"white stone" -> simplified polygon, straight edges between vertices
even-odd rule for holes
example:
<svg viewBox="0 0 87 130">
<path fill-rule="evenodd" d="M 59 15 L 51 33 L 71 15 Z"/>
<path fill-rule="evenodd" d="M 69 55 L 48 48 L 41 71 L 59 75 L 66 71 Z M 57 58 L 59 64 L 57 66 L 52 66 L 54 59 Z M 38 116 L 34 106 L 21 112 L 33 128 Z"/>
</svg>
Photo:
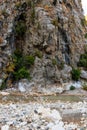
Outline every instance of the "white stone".
<svg viewBox="0 0 87 130">
<path fill-rule="evenodd" d="M 54 125 L 54 123 L 50 122 L 47 126 L 47 128 L 52 128 Z"/>
<path fill-rule="evenodd" d="M 58 124 L 58 125 L 53 126 L 52 129 L 53 130 L 65 130 L 63 127 Z"/>
<path fill-rule="evenodd" d="M 57 110 L 53 110 L 50 115 L 51 118 L 56 121 L 57 120 L 58 121 L 62 119 L 59 112 Z"/>
<path fill-rule="evenodd" d="M 26 90 L 23 83 L 19 82 L 18 87 L 19 91 L 21 92 L 25 92 Z"/>
<path fill-rule="evenodd" d="M 81 76 L 80 77 L 84 79 L 87 79 L 87 71 L 82 70 L 81 72 Z"/>
<path fill-rule="evenodd" d="M 9 126 L 7 125 L 5 125 L 1 127 L 1 130 L 9 130 Z"/>
</svg>

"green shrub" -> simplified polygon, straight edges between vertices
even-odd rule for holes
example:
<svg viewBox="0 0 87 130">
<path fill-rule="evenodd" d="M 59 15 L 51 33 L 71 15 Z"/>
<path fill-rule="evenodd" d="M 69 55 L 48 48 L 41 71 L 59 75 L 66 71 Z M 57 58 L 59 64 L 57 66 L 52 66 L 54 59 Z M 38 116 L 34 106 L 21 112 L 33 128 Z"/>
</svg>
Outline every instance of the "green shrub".
<svg viewBox="0 0 87 130">
<path fill-rule="evenodd" d="M 27 6 L 31 8 L 32 6 L 32 1 L 30 0 L 26 0 Z"/>
<path fill-rule="evenodd" d="M 83 54 L 80 56 L 80 58 L 78 64 L 79 67 L 83 67 L 87 68 L 87 53 Z"/>
<path fill-rule="evenodd" d="M 63 69 L 64 67 L 64 62 L 63 61 L 61 62 L 59 67 L 61 68 L 59 69 Z"/>
<path fill-rule="evenodd" d="M 52 23 L 55 27 L 58 26 L 58 19 L 53 19 Z"/>
<path fill-rule="evenodd" d="M 13 59 L 13 63 L 15 67 L 15 71 L 16 71 L 22 67 L 24 66 L 24 60 L 22 54 L 19 50 L 15 50 L 15 51 L 12 57 Z"/>
<path fill-rule="evenodd" d="M 6 9 L 3 9 L 5 10 L 1 10 L 3 11 L 1 12 L 4 17 L 8 17 L 9 15 L 6 11 Z"/>
<path fill-rule="evenodd" d="M 86 32 L 85 37 L 87 40 L 87 34 Z"/>
<path fill-rule="evenodd" d="M 25 56 L 23 56 L 21 52 L 19 50 L 15 50 L 15 51 L 12 57 L 12 61 L 9 62 L 8 66 L 6 66 L 6 68 L 4 70 L 6 74 L 7 75 L 3 81 L 2 85 L 0 86 L 0 90 L 1 90 L 7 87 L 6 85 L 8 78 L 9 74 L 12 82 L 17 81 L 21 79 L 26 78 L 30 80 L 31 79 L 29 70 L 30 68 L 34 63 L 35 57 L 31 55 Z"/>
<path fill-rule="evenodd" d="M 18 10 L 21 6 L 21 2 L 17 2 L 15 5 L 15 8 Z"/>
<path fill-rule="evenodd" d="M 2 90 L 6 88 L 6 80 L 4 79 L 0 87 L 0 90 Z"/>
<path fill-rule="evenodd" d="M 78 81 L 80 77 L 81 71 L 78 69 L 74 69 L 73 67 L 72 72 L 72 79 L 76 81 Z"/>
<path fill-rule="evenodd" d="M 22 21 L 18 22 L 17 23 L 17 24 L 15 28 L 16 35 L 20 37 L 24 36 L 24 35 L 26 31 L 26 24 Z"/>
<path fill-rule="evenodd" d="M 57 65 L 57 63 L 56 59 L 52 59 L 52 63 L 53 65 Z"/>
<path fill-rule="evenodd" d="M 70 90 L 75 90 L 75 86 L 70 86 Z"/>
<path fill-rule="evenodd" d="M 83 26 L 87 25 L 87 23 L 84 17 L 82 20 L 81 18 L 81 22 L 82 26 Z"/>
<path fill-rule="evenodd" d="M 87 84 L 85 82 L 83 85 L 83 89 L 87 91 Z"/>
<path fill-rule="evenodd" d="M 31 79 L 30 78 L 30 74 L 28 70 L 24 67 L 22 68 L 21 68 L 17 71 L 13 73 L 13 77 L 14 75 L 15 80 L 19 80 L 23 78 Z"/>
<path fill-rule="evenodd" d="M 29 56 L 24 56 L 25 65 L 33 65 L 35 60 L 35 57 L 32 55 L 27 55 Z"/>
<path fill-rule="evenodd" d="M 42 58 L 43 56 L 42 52 L 38 50 L 36 50 L 35 55 L 36 56 L 39 58 Z"/>
<path fill-rule="evenodd" d="M 30 75 L 29 70 L 32 64 L 33 65 L 34 64 L 34 60 L 35 60 L 34 56 L 30 55 L 23 56 L 21 52 L 18 50 L 16 50 L 13 55 L 12 57 L 13 59 L 13 66 L 14 64 L 13 68 L 14 66 L 13 70 L 14 68 L 13 72 L 12 70 L 13 80 L 20 80 L 22 78 L 26 78 L 30 79 Z"/>
<path fill-rule="evenodd" d="M 13 55 L 17 57 L 18 58 L 22 57 L 22 52 L 19 50 L 17 49 L 15 50 Z"/>
</svg>

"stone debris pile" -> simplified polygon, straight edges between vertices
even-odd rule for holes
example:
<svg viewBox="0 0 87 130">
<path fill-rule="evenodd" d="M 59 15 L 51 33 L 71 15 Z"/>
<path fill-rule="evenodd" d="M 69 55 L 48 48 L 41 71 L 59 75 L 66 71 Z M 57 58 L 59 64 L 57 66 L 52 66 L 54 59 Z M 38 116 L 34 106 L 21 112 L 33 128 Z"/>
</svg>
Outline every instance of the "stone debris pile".
<svg viewBox="0 0 87 130">
<path fill-rule="evenodd" d="M 87 102 L 70 103 L 68 102 L 66 103 L 58 101 L 58 102 L 50 104 L 50 103 L 43 104 L 39 103 L 26 103 L 18 104 L 20 103 L 12 104 L 14 103 L 6 104 L 0 104 L 0 124 L 1 130 L 86 130 L 87 128 Z M 72 122 L 69 116 L 70 116 L 75 119 L 75 113 L 79 121 L 77 121 L 73 120 Z M 65 114 L 67 116 L 65 120 L 64 118 Z M 81 118 L 80 116 L 81 114 Z M 65 121 L 66 120 L 68 121 Z"/>
</svg>

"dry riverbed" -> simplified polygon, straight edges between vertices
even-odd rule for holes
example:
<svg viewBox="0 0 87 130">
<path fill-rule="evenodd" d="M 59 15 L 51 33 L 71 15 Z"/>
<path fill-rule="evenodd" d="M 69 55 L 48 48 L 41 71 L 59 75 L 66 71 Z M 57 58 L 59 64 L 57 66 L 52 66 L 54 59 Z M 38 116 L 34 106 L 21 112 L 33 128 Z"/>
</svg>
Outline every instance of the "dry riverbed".
<svg viewBox="0 0 87 130">
<path fill-rule="evenodd" d="M 0 92 L 0 124 L 1 130 L 87 130 L 87 103 L 85 91 L 82 95 L 82 93 L 74 94 L 73 95 L 74 91 L 70 92 L 68 91 L 62 94 L 49 95 L 45 95 L 37 93 L 31 94 L 26 93 L 22 93 L 15 91 L 7 92 L 3 91 L 5 92 Z"/>
</svg>

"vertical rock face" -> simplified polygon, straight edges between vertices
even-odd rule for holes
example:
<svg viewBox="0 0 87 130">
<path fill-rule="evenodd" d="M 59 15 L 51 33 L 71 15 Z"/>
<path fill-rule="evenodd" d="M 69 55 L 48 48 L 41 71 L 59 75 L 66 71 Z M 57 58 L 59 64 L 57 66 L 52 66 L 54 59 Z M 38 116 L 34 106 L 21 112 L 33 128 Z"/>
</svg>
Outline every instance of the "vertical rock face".
<svg viewBox="0 0 87 130">
<path fill-rule="evenodd" d="M 34 70 L 33 71 L 32 76 L 35 81 L 42 82 L 44 77 L 46 82 L 50 81 L 55 82 L 61 81 L 63 80 L 65 82 L 70 80 L 70 73 L 71 69 L 70 65 L 76 67 L 77 63 L 79 60 L 80 54 L 84 52 L 84 47 L 85 41 L 84 37 L 85 31 L 85 26 L 83 23 L 84 17 L 82 13 L 81 1 L 75 0 L 69 0 L 71 1 L 65 0 L 59 0 L 55 1 L 51 0 L 41 0 L 43 1 L 38 2 L 33 9 L 35 11 L 35 15 L 36 16 L 32 15 L 32 9 L 27 10 L 27 29 L 28 27 L 26 34 L 26 42 L 24 46 L 24 53 L 32 54 L 36 54 L 37 56 L 35 62 Z M 37 51 L 38 53 L 42 52 L 42 56 L 41 58 L 37 55 Z"/>
<path fill-rule="evenodd" d="M 1 0 L 0 3 L 0 79 L 3 78 L 4 78 L 5 74 L 4 72 L 5 68 L 6 67 L 11 56 L 12 51 L 14 43 L 14 39 L 13 26 L 13 22 L 16 15 L 15 4 L 15 2 L 18 2 L 15 0 L 11 0 L 13 1 L 7 0 Z"/>
<path fill-rule="evenodd" d="M 6 65 L 15 43 L 17 48 L 21 46 L 21 48 L 24 54 L 30 54 L 35 56 L 35 61 L 34 65 L 33 70 L 31 68 L 32 81 L 36 82 L 35 83 L 44 85 L 46 84 L 58 82 L 66 82 L 70 80 L 71 78 L 70 73 L 72 69 L 71 66 L 77 66 L 77 61 L 78 63 L 80 55 L 84 52 L 84 47 L 85 41 L 84 36 L 85 32 L 84 17 L 82 13 L 81 1 L 75 0 L 37 0 L 33 2 L 30 0 L 31 1 L 21 1 L 25 3 L 23 3 L 23 9 L 25 9 L 26 3 L 27 2 L 26 21 L 25 23 L 27 27 L 26 33 L 26 37 L 24 37 L 22 42 L 18 43 L 18 42 L 20 38 L 16 39 L 18 41 L 14 41 L 14 33 L 12 33 L 13 23 L 13 22 L 15 18 L 19 21 L 19 17 L 16 17 L 17 16 L 18 15 L 17 10 L 14 9 L 19 6 L 17 0 L 9 1 L 10 0 L 5 1 L 3 0 L 3 2 L 1 2 L 0 9 L 1 10 L 0 15 L 1 15 L 0 20 L 0 66 L 1 76 L 3 72 L 2 65 L 2 64 Z M 20 16 L 23 18 L 21 14 L 24 10 L 23 10 L 19 8 Z"/>
</svg>

